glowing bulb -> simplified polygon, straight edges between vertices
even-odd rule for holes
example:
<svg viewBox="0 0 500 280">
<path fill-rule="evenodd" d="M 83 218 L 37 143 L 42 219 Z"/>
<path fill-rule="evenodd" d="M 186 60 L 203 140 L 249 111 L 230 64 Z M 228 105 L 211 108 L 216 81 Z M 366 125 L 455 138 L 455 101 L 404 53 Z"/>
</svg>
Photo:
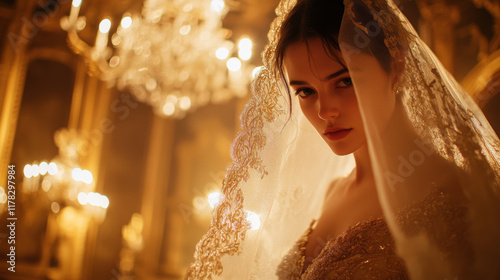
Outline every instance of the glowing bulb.
<svg viewBox="0 0 500 280">
<path fill-rule="evenodd" d="M 118 56 L 114 56 L 110 59 L 109 64 L 112 68 L 116 68 L 120 63 L 120 58 Z"/>
<path fill-rule="evenodd" d="M 88 199 L 88 203 L 92 205 L 93 206 L 98 206 L 99 204 L 100 197 L 98 193 L 91 192 L 87 194 Z"/>
<path fill-rule="evenodd" d="M 26 166 L 25 164 L 24 171 L 24 176 L 27 178 L 31 178 L 33 175 L 32 169 L 31 165 L 27 164 Z"/>
<path fill-rule="evenodd" d="M 40 162 L 39 169 L 40 175 L 45 175 L 48 171 L 48 166 L 47 162 L 42 162 L 41 164 Z"/>
<path fill-rule="evenodd" d="M 166 100 L 167 104 L 169 102 L 173 104 L 176 104 L 178 100 L 177 96 L 172 94 L 171 94 L 167 96 Z"/>
<path fill-rule="evenodd" d="M 191 29 L 191 25 L 185 25 L 181 27 L 179 31 L 180 34 L 183 35 L 188 35 L 190 33 Z"/>
<path fill-rule="evenodd" d="M 43 191 L 48 192 L 50 189 L 52 184 L 51 181 L 46 178 L 42 181 L 42 189 Z"/>
<path fill-rule="evenodd" d="M 264 68 L 263 66 L 259 66 L 255 68 L 254 68 L 252 72 L 252 78 L 255 79 L 257 78 L 260 73 Z"/>
<path fill-rule="evenodd" d="M 57 214 L 60 210 L 60 205 L 56 202 L 52 202 L 51 206 L 51 210 L 55 213 Z"/>
<path fill-rule="evenodd" d="M 226 64 L 228 69 L 233 72 L 236 71 L 240 70 L 242 65 L 240 60 L 237 58 L 233 57 L 228 60 Z"/>
<path fill-rule="evenodd" d="M 149 79 L 146 83 L 146 89 L 149 91 L 154 91 L 157 87 L 157 83 L 156 79 L 153 78 Z"/>
<path fill-rule="evenodd" d="M 81 6 L 82 2 L 82 0 L 73 0 L 72 2 L 72 6 L 76 8 Z"/>
<path fill-rule="evenodd" d="M 255 213 L 250 211 L 246 211 L 247 217 L 247 221 L 250 223 L 249 228 L 251 230 L 257 230 L 260 228 L 261 224 L 259 216 Z"/>
<path fill-rule="evenodd" d="M 121 25 L 123 29 L 127 29 L 131 26 L 133 21 L 131 17 L 130 16 L 127 16 L 123 17 L 121 21 Z"/>
<path fill-rule="evenodd" d="M 39 169 L 38 165 L 34 164 L 31 167 L 32 171 L 32 175 L 33 177 L 37 177 L 38 176 L 40 172 L 39 173 Z"/>
<path fill-rule="evenodd" d="M 86 205 L 88 202 L 88 195 L 86 193 L 80 192 L 78 195 L 78 202 L 82 205 Z"/>
<path fill-rule="evenodd" d="M 181 98 L 180 97 L 179 104 L 179 105 L 182 110 L 186 110 L 190 109 L 191 105 L 192 105 L 191 100 L 189 97 L 185 96 Z"/>
<path fill-rule="evenodd" d="M 169 102 L 167 102 L 163 107 L 163 113 L 168 116 L 172 116 L 174 114 L 175 110 L 175 105 L 173 103 Z"/>
<path fill-rule="evenodd" d="M 108 33 L 111 27 L 111 21 L 108 19 L 104 19 L 100 22 L 99 27 L 99 31 L 102 33 Z"/>
<path fill-rule="evenodd" d="M 221 47 L 216 50 L 216 57 L 221 60 L 222 60 L 226 59 L 229 55 L 229 50 L 225 47 Z"/>
<path fill-rule="evenodd" d="M 211 5 L 212 10 L 217 12 L 221 12 L 224 9 L 225 5 L 224 1 L 222 0 L 212 0 Z"/>
<path fill-rule="evenodd" d="M 76 181 L 81 181 L 82 179 L 82 175 L 81 177 L 82 170 L 79 168 L 74 168 L 72 172 L 72 178 Z"/>
<path fill-rule="evenodd" d="M 91 172 L 87 170 L 83 170 L 81 173 L 81 181 L 87 184 L 91 184 L 93 180 L 93 177 Z"/>
<path fill-rule="evenodd" d="M 252 51 L 249 49 L 240 49 L 238 53 L 239 58 L 245 61 L 246 61 L 250 59 L 252 55 Z"/>
<path fill-rule="evenodd" d="M 248 38 L 242 38 L 239 42 L 238 46 L 240 50 L 242 49 L 251 50 L 252 46 L 252 41 Z"/>
<path fill-rule="evenodd" d="M 109 207 L 109 200 L 106 196 L 102 195 L 101 197 L 101 201 L 100 205 L 101 207 L 106 209 L 107 208 Z"/>
<path fill-rule="evenodd" d="M 56 175 L 58 172 L 58 168 L 56 163 L 52 162 L 48 164 L 48 173 L 51 175 Z"/>
<path fill-rule="evenodd" d="M 222 199 L 222 194 L 218 192 L 213 192 L 208 195 L 208 202 L 211 208 L 214 208 Z"/>
</svg>

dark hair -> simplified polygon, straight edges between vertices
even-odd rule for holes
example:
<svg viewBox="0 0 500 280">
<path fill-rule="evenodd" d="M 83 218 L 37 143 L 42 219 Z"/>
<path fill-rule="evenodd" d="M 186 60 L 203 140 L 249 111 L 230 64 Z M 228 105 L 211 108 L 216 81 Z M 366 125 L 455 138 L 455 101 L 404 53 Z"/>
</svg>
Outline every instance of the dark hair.
<svg viewBox="0 0 500 280">
<path fill-rule="evenodd" d="M 292 99 L 286 81 L 283 63 L 286 49 L 290 45 L 297 42 L 303 42 L 308 44 L 308 39 L 314 38 L 318 38 L 322 41 L 325 51 L 334 60 L 345 66 L 338 55 L 340 48 L 338 38 L 344 12 L 343 0 L 298 0 L 297 3 L 288 14 L 284 20 L 279 31 L 279 39 L 277 43 L 275 60 L 276 74 L 279 78 L 287 91 L 289 99 Z M 380 32 L 375 36 L 370 38 L 370 44 L 365 48 L 360 48 L 361 52 L 371 53 L 372 50 L 378 54 L 377 58 L 383 68 L 387 73 L 391 72 L 391 58 L 388 50 L 384 43 L 385 37 L 384 32 Z M 363 6 L 358 6 L 354 12 L 358 18 L 354 19 L 363 25 L 373 24 L 378 25 L 373 16 L 367 8 Z"/>
<path fill-rule="evenodd" d="M 276 61 L 277 70 L 282 72 L 284 56 L 287 47 L 291 44 L 298 42 L 307 42 L 307 40 L 315 37 L 321 39 L 326 50 L 335 60 L 340 61 L 335 52 L 340 50 L 338 37 L 344 11 L 344 6 L 341 0 L 298 0 L 298 2 L 285 18 L 279 31 L 279 38 L 276 49 Z"/>
<path fill-rule="evenodd" d="M 285 52 L 288 46 L 297 42 L 305 42 L 307 45 L 307 40 L 313 38 L 320 38 L 326 51 L 333 59 L 341 63 L 341 61 L 337 54 L 340 50 L 338 41 L 338 37 L 344 11 L 344 6 L 341 0 L 298 0 L 296 4 L 285 18 L 279 31 L 279 39 L 277 43 L 275 60 L 276 72 L 287 91 L 289 99 L 291 98 L 288 86 L 286 86 L 286 80 L 283 68 L 283 64 Z"/>
</svg>

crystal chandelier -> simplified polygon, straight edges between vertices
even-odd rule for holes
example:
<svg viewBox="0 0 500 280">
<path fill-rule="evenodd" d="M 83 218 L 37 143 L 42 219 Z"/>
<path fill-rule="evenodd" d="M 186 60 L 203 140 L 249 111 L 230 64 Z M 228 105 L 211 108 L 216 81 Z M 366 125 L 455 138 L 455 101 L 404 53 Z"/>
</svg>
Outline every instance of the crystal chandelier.
<svg viewBox="0 0 500 280">
<path fill-rule="evenodd" d="M 229 30 L 222 28 L 222 19 L 228 10 L 223 0 L 145 0 L 141 14 L 124 14 L 114 34 L 109 35 L 112 24 L 111 19 L 103 19 L 100 23 L 95 45 L 90 47 L 78 37 L 78 32 L 84 29 L 86 24 L 85 17 L 78 16 L 82 0 L 73 0 L 70 15 L 61 19 L 61 25 L 68 33 L 68 43 L 75 52 L 84 56 L 91 73 L 121 90 L 127 88 L 140 101 L 152 105 L 156 113 L 170 117 L 181 118 L 189 111 L 209 103 L 219 103 L 234 97 L 241 97 L 246 95 L 253 69 L 248 62 L 252 55 L 252 41 L 248 38 L 242 38 L 237 45 L 227 39 Z M 109 37 L 113 48 L 108 47 Z"/>
<path fill-rule="evenodd" d="M 104 220 L 110 201 L 106 196 L 95 192 L 96 185 L 92 173 L 88 170 L 81 169 L 79 165 L 81 160 L 87 153 L 89 143 L 82 134 L 80 134 L 75 130 L 62 129 L 57 131 L 54 138 L 55 142 L 59 149 L 59 154 L 49 163 L 45 161 L 24 165 L 23 193 L 35 193 L 44 194 L 38 198 L 45 197 L 50 204 L 50 207 L 53 213 L 57 214 L 65 207 L 70 207 L 80 210 L 84 213 L 100 222 Z"/>
</svg>

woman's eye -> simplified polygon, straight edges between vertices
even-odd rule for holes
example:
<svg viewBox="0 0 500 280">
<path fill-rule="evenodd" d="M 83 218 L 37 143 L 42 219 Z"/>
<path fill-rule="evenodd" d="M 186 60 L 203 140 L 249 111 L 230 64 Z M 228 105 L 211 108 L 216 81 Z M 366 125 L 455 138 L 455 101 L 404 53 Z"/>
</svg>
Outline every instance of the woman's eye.
<svg viewBox="0 0 500 280">
<path fill-rule="evenodd" d="M 297 95 L 301 97 L 307 97 L 315 93 L 313 89 L 309 88 L 300 88 L 302 89 L 298 89 L 295 93 Z"/>
<path fill-rule="evenodd" d="M 350 78 L 343 78 L 345 79 L 341 79 L 338 84 L 339 87 L 347 87 L 352 86 L 352 79 Z"/>
</svg>

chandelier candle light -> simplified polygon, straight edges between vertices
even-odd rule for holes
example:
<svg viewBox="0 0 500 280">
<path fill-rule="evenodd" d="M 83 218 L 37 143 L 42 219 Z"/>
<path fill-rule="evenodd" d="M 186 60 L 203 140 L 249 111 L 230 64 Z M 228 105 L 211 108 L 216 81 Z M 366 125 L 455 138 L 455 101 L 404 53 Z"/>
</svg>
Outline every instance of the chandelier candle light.
<svg viewBox="0 0 500 280">
<path fill-rule="evenodd" d="M 89 69 L 89 73 L 96 76 L 121 90 L 127 89 L 140 101 L 151 105 L 156 113 L 167 117 L 182 118 L 189 111 L 209 103 L 220 103 L 235 97 L 246 96 L 254 67 L 248 62 L 252 56 L 252 41 L 244 36 L 236 46 L 229 38 L 232 31 L 222 28 L 222 20 L 228 10 L 223 0 L 193 0 L 173 1 L 145 0 L 140 14 L 124 14 L 114 34 L 110 35 L 110 31 L 113 25 L 109 17 L 100 22 L 94 47 L 90 47 L 77 35 L 86 25 L 86 17 L 79 16 L 82 0 L 73 0 L 69 17 L 64 17 L 61 21 L 61 27 L 68 32 L 68 43 L 73 50 L 84 57 Z M 113 48 L 107 47 L 110 40 Z"/>
</svg>

